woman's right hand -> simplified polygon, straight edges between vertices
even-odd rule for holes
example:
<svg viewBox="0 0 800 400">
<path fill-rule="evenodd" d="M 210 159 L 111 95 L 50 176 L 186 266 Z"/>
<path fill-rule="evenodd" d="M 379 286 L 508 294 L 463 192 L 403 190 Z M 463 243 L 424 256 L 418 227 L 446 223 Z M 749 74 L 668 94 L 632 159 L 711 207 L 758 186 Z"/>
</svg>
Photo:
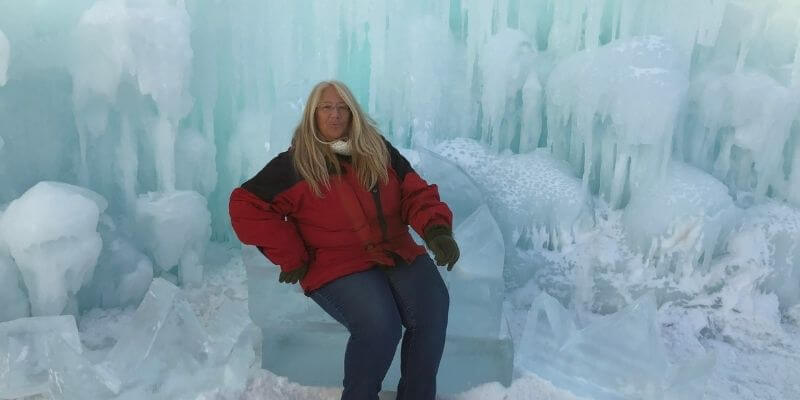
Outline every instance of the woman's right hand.
<svg viewBox="0 0 800 400">
<path fill-rule="evenodd" d="M 298 282 L 303 279 L 306 274 L 308 270 L 308 264 L 303 264 L 302 266 L 293 270 L 289 271 L 281 271 L 279 275 L 279 282 L 283 283 L 294 284 Z"/>
</svg>

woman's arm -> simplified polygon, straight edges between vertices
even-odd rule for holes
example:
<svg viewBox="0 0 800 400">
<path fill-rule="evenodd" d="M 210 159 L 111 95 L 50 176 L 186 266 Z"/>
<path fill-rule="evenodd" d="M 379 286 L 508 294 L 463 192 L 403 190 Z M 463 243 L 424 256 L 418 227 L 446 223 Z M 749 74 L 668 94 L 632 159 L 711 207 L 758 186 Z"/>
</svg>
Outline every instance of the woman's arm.
<svg viewBox="0 0 800 400">
<path fill-rule="evenodd" d="M 240 187 L 232 192 L 229 205 L 229 211 L 234 232 L 242 243 L 257 246 L 272 262 L 280 267 L 282 271 L 287 272 L 299 268 L 308 263 L 309 255 L 294 223 L 290 222 L 287 217 L 293 210 L 293 205 L 287 196 L 278 196 L 268 203 L 247 190 Z"/>
<path fill-rule="evenodd" d="M 424 237 L 426 229 L 435 226 L 446 226 L 449 230 L 452 226 L 452 213 L 448 206 L 440 200 L 437 186 L 429 184 L 413 169 L 407 159 L 387 141 L 386 143 L 389 151 L 391 165 L 400 181 L 401 201 L 401 215 L 404 221 L 414 229 L 420 236 Z"/>
</svg>

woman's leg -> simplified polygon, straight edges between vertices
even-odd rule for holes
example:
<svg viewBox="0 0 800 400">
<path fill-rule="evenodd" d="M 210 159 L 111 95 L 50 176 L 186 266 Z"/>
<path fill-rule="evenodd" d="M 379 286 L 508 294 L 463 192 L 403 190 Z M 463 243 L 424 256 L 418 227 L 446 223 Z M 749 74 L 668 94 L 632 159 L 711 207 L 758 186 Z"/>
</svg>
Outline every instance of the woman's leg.
<svg viewBox="0 0 800 400">
<path fill-rule="evenodd" d="M 398 387 L 397 400 L 434 400 L 436 393 L 436 377 L 444 347 L 449 305 L 449 294 L 436 266 L 427 254 L 417 257 L 411 264 L 399 264 L 395 267 L 386 270 L 403 324 L 406 328 L 402 341 L 401 356 L 401 377 Z"/>
<path fill-rule="evenodd" d="M 377 267 L 369 270 L 341 277 L 310 293 L 310 297 L 335 319 L 344 325 L 350 333 L 345 354 L 344 367 L 344 375 L 342 400 L 357 400 L 378 399 L 378 393 L 392 360 L 401 335 L 401 319 L 386 274 Z"/>
</svg>

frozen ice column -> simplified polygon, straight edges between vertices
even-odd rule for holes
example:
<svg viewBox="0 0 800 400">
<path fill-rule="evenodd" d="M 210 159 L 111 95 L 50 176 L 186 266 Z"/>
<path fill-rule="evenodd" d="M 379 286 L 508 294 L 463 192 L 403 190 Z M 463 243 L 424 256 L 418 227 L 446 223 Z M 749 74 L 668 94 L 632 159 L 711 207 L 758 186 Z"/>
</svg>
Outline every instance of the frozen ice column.
<svg viewBox="0 0 800 400">
<path fill-rule="evenodd" d="M 28 292 L 32 315 L 60 315 L 69 304 L 76 305 L 74 295 L 91 277 L 102 247 L 102 241 L 97 229 L 99 218 L 107 206 L 105 199 L 90 190 L 64 183 L 43 181 L 32 187 L 16 200 L 12 201 L 0 219 L 0 241 L 4 242 L 20 271 Z"/>
</svg>

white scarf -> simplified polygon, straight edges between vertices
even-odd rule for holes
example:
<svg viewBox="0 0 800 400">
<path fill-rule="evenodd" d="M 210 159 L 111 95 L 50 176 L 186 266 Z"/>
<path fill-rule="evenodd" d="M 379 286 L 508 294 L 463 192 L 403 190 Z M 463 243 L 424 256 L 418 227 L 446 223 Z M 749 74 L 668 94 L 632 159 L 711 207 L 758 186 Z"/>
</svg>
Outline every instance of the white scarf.
<svg viewBox="0 0 800 400">
<path fill-rule="evenodd" d="M 351 156 L 351 145 L 349 141 L 339 140 L 335 140 L 337 141 L 330 142 L 329 145 L 333 152 L 340 155 Z"/>
<path fill-rule="evenodd" d="M 349 140 L 345 140 L 339 139 L 329 142 L 324 141 L 319 138 L 315 134 L 315 139 L 319 142 L 326 145 L 330 146 L 331 150 L 335 153 L 340 155 L 351 156 L 351 145 Z"/>
</svg>

